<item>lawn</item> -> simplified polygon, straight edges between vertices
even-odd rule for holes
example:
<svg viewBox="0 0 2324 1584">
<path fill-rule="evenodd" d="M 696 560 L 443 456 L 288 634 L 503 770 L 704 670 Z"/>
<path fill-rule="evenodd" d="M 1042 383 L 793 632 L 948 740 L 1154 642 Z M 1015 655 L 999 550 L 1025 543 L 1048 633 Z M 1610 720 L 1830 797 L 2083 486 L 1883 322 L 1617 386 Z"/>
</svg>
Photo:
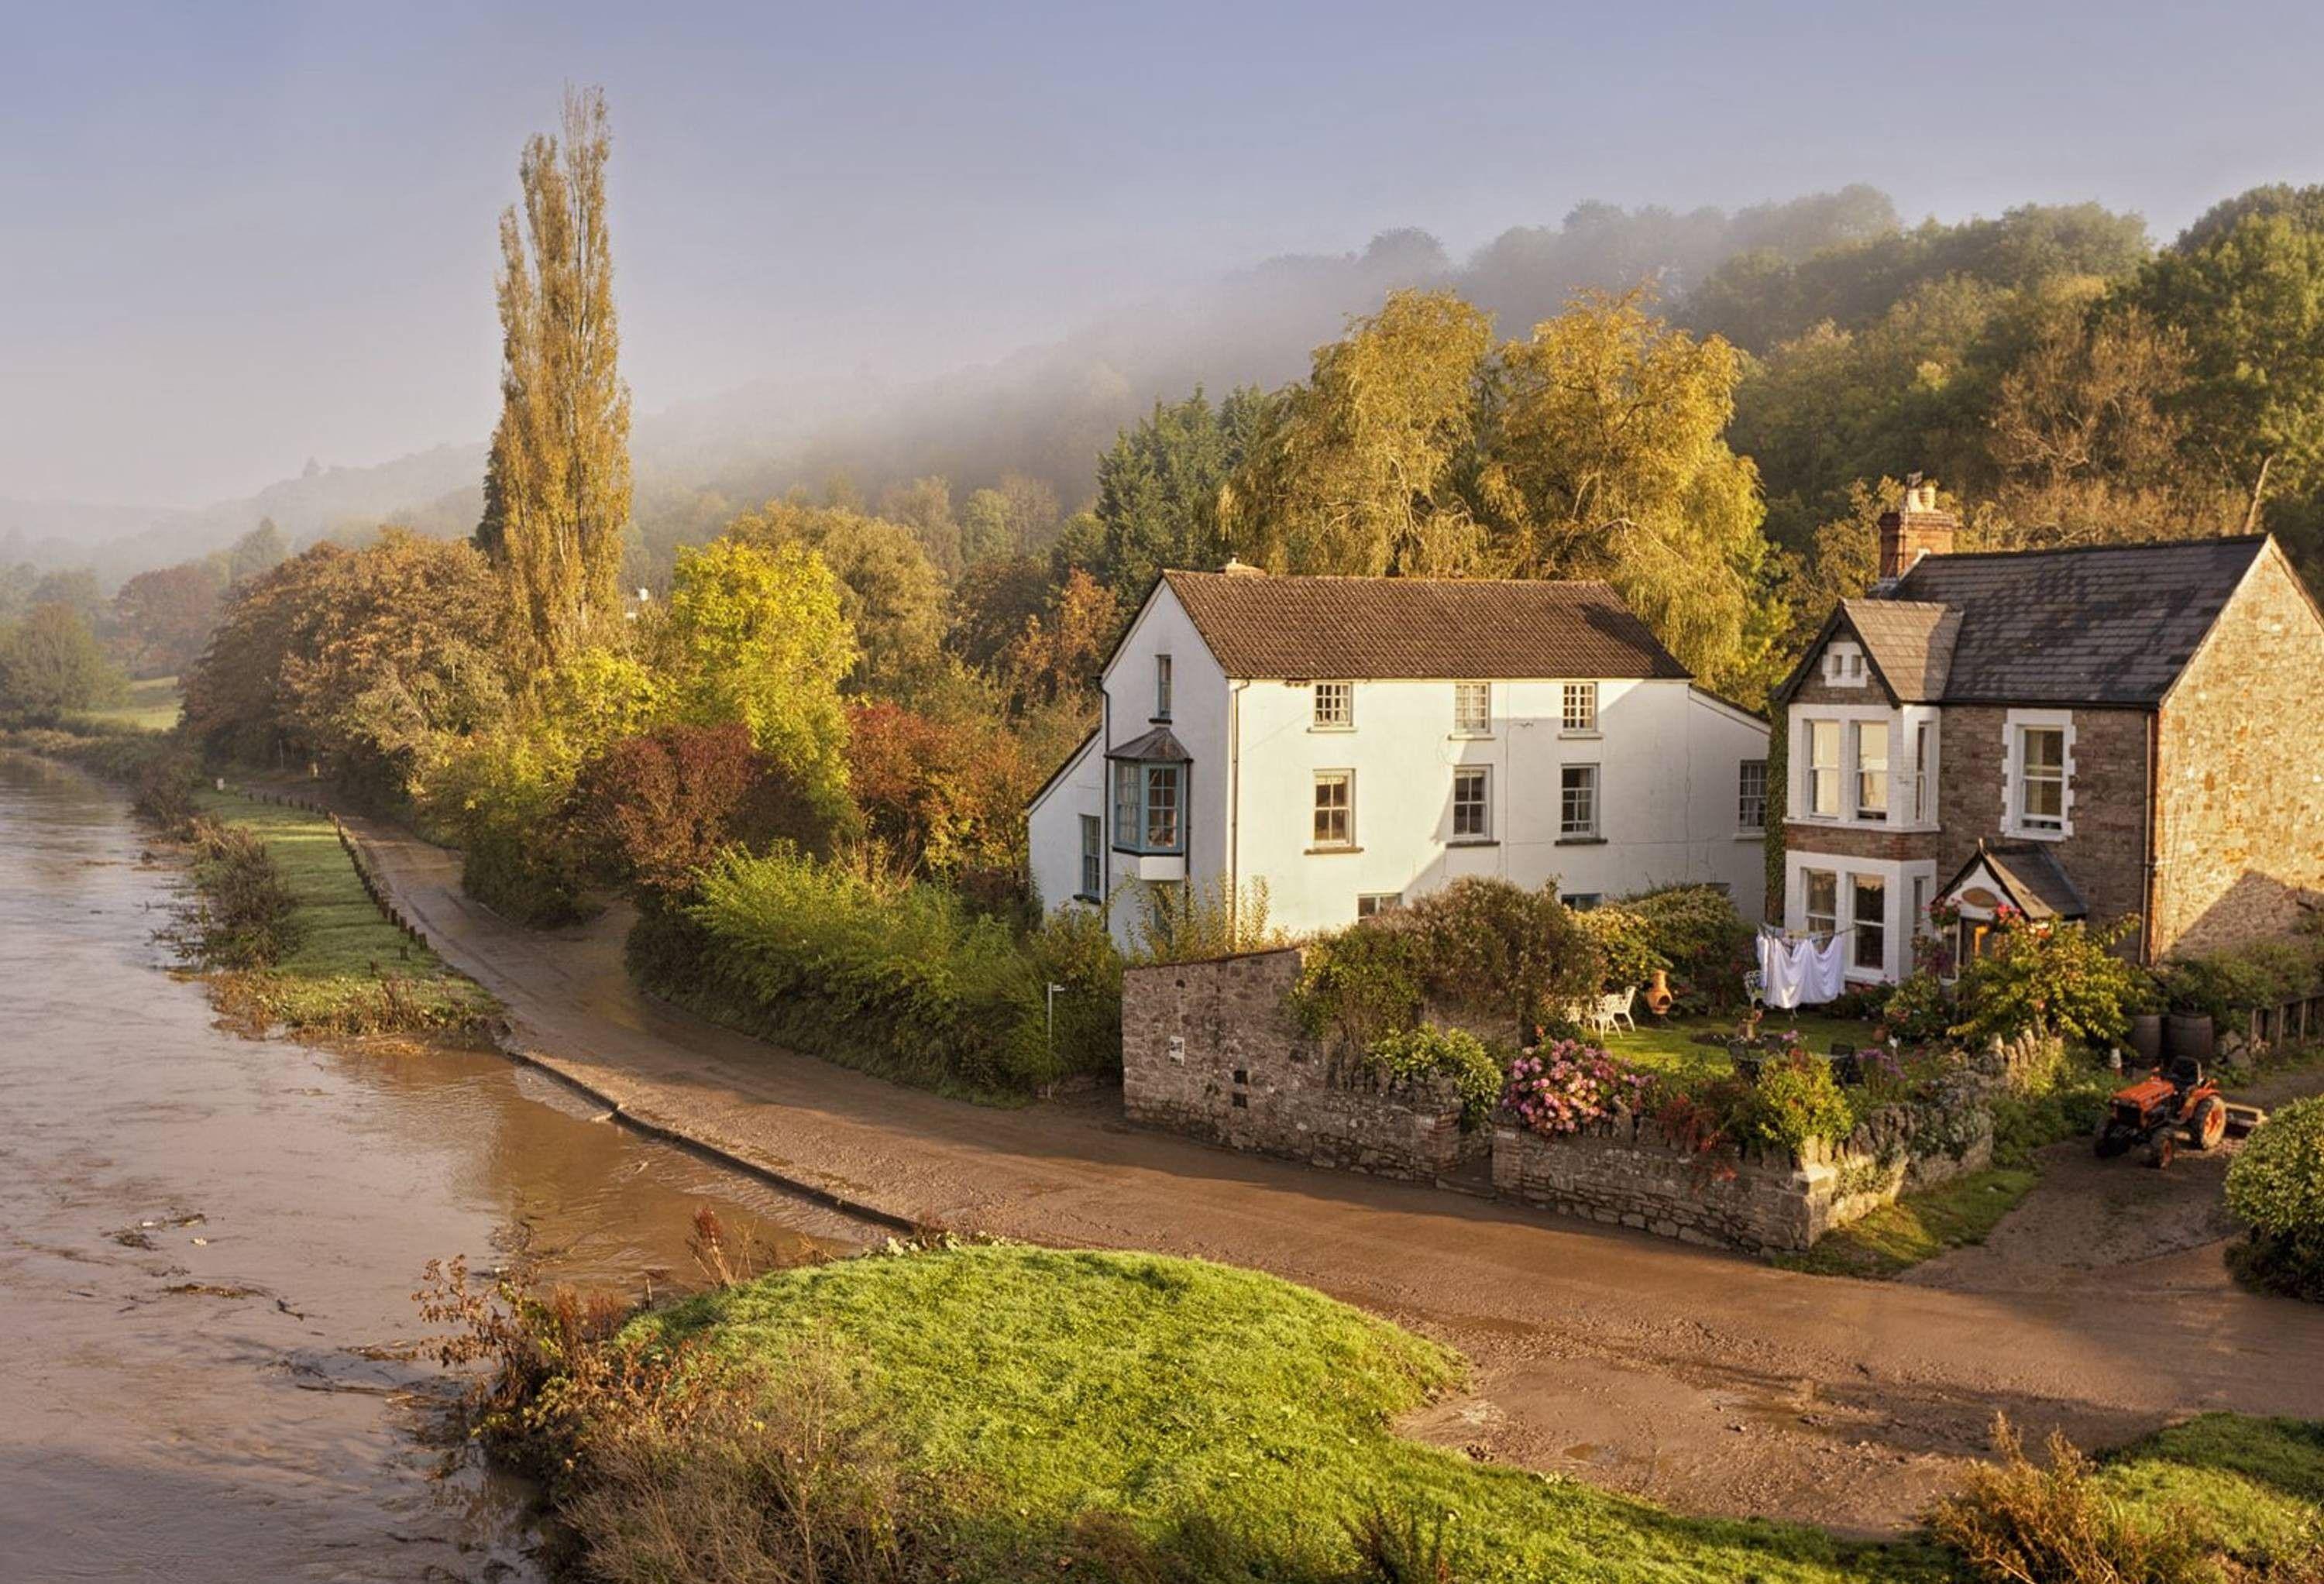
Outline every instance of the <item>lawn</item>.
<svg viewBox="0 0 2324 1584">
<path fill-rule="evenodd" d="M 1681 1076 L 1716 1076 L 1732 1071 L 1724 1046 L 1697 1044 L 1695 1036 L 1708 1032 L 1724 1038 L 1732 1035 L 1738 1021 L 1732 1017 L 1701 1016 L 1657 1020 L 1640 1014 L 1636 1033 L 1619 1029 L 1601 1040 L 1606 1049 L 1637 1066 Z M 1761 1027 L 1769 1038 L 1794 1029 L 1807 1050 L 1820 1054 L 1829 1051 L 1836 1040 L 1860 1047 L 1873 1044 L 1873 1026 L 1868 1022 L 1834 1018 L 1805 1012 L 1784 1013 L 1770 1011 Z"/>
<path fill-rule="evenodd" d="M 2103 1460 L 2099 1478 L 2135 1507 L 2159 1515 L 2178 1508 L 2203 1542 L 2248 1565 L 2263 1565 L 2267 1559 L 2296 1556 L 2324 1536 L 2324 1424 L 2279 1418 L 2252 1418 L 2215 1412 L 2172 1427 Z M 2319 1574 L 2293 1567 L 2274 1577 L 2313 1579 Z M 2311 1552 L 2310 1570 L 2324 1560 Z"/>
<path fill-rule="evenodd" d="M 720 1355 L 780 1367 L 803 1350 L 835 1363 L 859 1407 L 878 1418 L 923 1477 L 959 1497 L 950 1532 L 966 1538 L 968 1579 L 1024 1579 L 1038 1557 L 1054 1572 L 1057 1536 L 1090 1510 L 1117 1512 L 1153 1539 L 1199 1513 L 1229 1522 L 1274 1561 L 1264 1577 L 1343 1576 L 1352 1558 L 1344 1525 L 1375 1511 L 1444 1528 L 1452 1575 L 1469 1584 L 1552 1579 L 1827 1581 L 1942 1578 L 1926 1548 L 1846 1543 L 1808 1525 L 1692 1518 L 1563 1478 L 1481 1464 L 1397 1437 L 1392 1419 L 1458 1381 L 1463 1365 L 1444 1349 L 1316 1294 L 1255 1272 L 1150 1255 L 1057 1251 L 1002 1244 L 865 1257 L 774 1275 L 636 1322 L 664 1336 L 696 1335 Z"/>
<path fill-rule="evenodd" d="M 2028 1166 L 1996 1168 L 1960 1176 L 1920 1193 L 1908 1195 L 1819 1240 L 1807 1251 L 1777 1257 L 1775 1263 L 1791 1269 L 1818 1274 L 1885 1278 L 1953 1248 L 1980 1243 L 2034 1186 L 2040 1174 Z"/>
<path fill-rule="evenodd" d="M 75 719 L 96 724 L 123 726 L 143 731 L 165 732 L 176 726 L 182 708 L 177 677 L 141 679 L 130 684 L 124 699 L 118 705 L 80 713 Z"/>
<path fill-rule="evenodd" d="M 443 963 L 429 947 L 402 935 L 371 899 L 328 818 L 305 810 L 262 803 L 239 795 L 203 789 L 194 797 L 198 812 L 254 831 L 264 843 L 297 901 L 299 944 L 285 959 L 263 970 L 232 976 L 226 999 L 231 1009 L 248 1011 L 296 1029 L 359 1032 L 453 1027 L 475 1023 L 492 1008 L 486 993 Z"/>
</svg>

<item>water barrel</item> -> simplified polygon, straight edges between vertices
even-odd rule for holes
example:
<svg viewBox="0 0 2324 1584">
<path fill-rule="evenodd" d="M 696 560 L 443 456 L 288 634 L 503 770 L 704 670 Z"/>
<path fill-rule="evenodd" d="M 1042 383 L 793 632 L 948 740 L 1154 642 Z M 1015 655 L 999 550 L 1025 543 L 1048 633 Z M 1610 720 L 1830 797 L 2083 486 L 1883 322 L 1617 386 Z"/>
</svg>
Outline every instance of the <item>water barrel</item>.
<svg viewBox="0 0 2324 1584">
<path fill-rule="evenodd" d="M 2207 1013 L 2174 1013 L 2168 1018 L 2167 1045 L 2169 1056 L 2174 1061 L 2188 1058 L 2208 1064 L 2212 1060 L 2215 1047 L 2215 1030 L 2212 1017 Z"/>
<path fill-rule="evenodd" d="M 2163 1019 L 2161 1014 L 2140 1014 L 2131 1018 L 2128 1036 L 2128 1045 L 2135 1058 L 2135 1066 L 2141 1071 L 2161 1066 L 2163 1045 Z"/>
</svg>

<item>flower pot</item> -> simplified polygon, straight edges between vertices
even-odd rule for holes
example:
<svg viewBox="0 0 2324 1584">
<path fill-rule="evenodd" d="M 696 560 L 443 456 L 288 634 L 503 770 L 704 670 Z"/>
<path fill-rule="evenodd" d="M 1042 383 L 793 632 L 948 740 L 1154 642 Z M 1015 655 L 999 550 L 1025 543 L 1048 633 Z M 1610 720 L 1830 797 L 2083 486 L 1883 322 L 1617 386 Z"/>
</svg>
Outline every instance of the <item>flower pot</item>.
<svg viewBox="0 0 2324 1584">
<path fill-rule="evenodd" d="M 2205 1063 L 2213 1060 L 2216 1039 L 2214 1022 L 2210 1014 L 2173 1012 L 2168 1017 L 2166 1051 L 2172 1061 L 2188 1058 Z"/>
<path fill-rule="evenodd" d="M 2141 1068 L 2152 1069 L 2161 1066 L 2163 1048 L 2163 1020 L 2161 1014 L 2139 1014 L 2131 1018 L 2128 1036 L 2128 1044 Z"/>
<path fill-rule="evenodd" d="M 1648 1009 L 1655 1017 L 1662 1017 L 1667 1013 L 1674 999 L 1667 981 L 1667 970 L 1658 968 L 1654 971 L 1652 983 L 1643 998 Z"/>
</svg>

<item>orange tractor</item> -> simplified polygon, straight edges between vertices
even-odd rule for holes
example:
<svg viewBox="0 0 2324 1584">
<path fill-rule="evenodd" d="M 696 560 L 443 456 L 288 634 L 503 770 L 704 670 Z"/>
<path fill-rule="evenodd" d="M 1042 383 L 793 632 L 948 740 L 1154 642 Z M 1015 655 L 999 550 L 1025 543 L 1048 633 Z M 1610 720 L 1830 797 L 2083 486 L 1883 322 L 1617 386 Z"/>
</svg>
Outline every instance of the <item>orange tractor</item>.
<svg viewBox="0 0 2324 1584">
<path fill-rule="evenodd" d="M 2200 1152 L 2213 1149 L 2228 1135 L 2244 1136 L 2265 1118 L 2256 1108 L 2228 1104 L 2198 1060 L 2183 1056 L 2116 1091 L 2095 1137 L 2095 1150 L 2099 1158 L 2111 1158 L 2143 1145 L 2148 1165 L 2167 1168 L 2181 1142 Z"/>
</svg>

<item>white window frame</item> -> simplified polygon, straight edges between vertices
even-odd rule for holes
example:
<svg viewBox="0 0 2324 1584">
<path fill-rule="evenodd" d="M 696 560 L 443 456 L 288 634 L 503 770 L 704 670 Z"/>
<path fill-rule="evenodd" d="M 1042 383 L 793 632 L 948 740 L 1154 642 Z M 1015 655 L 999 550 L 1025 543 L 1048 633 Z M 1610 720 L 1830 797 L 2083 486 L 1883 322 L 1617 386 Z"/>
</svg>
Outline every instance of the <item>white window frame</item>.
<svg viewBox="0 0 2324 1584">
<path fill-rule="evenodd" d="M 1744 834 L 1764 834 L 1766 820 L 1768 761 L 1763 758 L 1738 760 L 1738 831 Z M 1750 816 L 1756 805 L 1758 817 L 1755 822 Z M 1753 786 L 1753 774 L 1757 771 L 1756 791 Z"/>
<path fill-rule="evenodd" d="M 1399 892 L 1359 893 L 1356 899 L 1357 916 L 1360 920 L 1394 910 L 1403 906 L 1403 894 Z"/>
<path fill-rule="evenodd" d="M 1887 876 L 1877 871 L 1858 870 L 1849 871 L 1844 879 L 1848 892 L 1848 916 L 1852 935 L 1845 948 L 1849 971 L 1853 973 L 1886 975 L 1889 960 L 1890 935 L 1888 926 L 1890 898 L 1896 893 Z M 1881 898 L 1879 918 L 1868 923 L 1859 909 L 1863 888 L 1868 884 L 1877 889 Z M 1867 964 L 1861 959 L 1867 942 L 1877 939 L 1881 951 L 1877 963 Z"/>
<path fill-rule="evenodd" d="M 1311 785 L 1309 852 L 1338 852 L 1356 849 L 1355 795 L 1356 772 L 1351 767 L 1314 770 Z M 1344 788 L 1344 796 L 1339 811 L 1345 830 L 1337 839 L 1327 839 L 1321 833 L 1322 815 L 1326 812 L 1321 798 L 1326 786 L 1336 783 Z"/>
<path fill-rule="evenodd" d="M 1311 729 L 1317 731 L 1351 731 L 1354 729 L 1354 684 L 1351 681 L 1318 681 L 1312 685 L 1313 709 Z M 1327 700 L 1333 701 L 1333 707 L 1327 707 Z"/>
<path fill-rule="evenodd" d="M 1453 683 L 1453 736 L 1464 738 L 1486 738 L 1492 734 L 1492 685 L 1489 682 L 1468 681 Z"/>
<path fill-rule="evenodd" d="M 1600 685 L 1594 680 L 1563 682 L 1561 693 L 1561 736 L 1594 737 L 1600 733 Z"/>
<path fill-rule="evenodd" d="M 1827 646 L 1823 658 L 1823 677 L 1827 684 L 1837 687 L 1861 688 L 1868 685 L 1868 669 L 1860 645 L 1847 641 L 1835 641 Z"/>
<path fill-rule="evenodd" d="M 1849 723 L 1849 786 L 1852 793 L 1850 811 L 1854 819 L 1873 823 L 1888 824 L 1894 800 L 1894 785 L 1890 764 L 1896 733 L 1895 723 L 1888 720 L 1857 719 Z M 1868 768 L 1865 740 L 1868 731 L 1878 732 L 1882 746 L 1874 768 Z M 1868 775 L 1879 778 L 1880 798 L 1877 806 L 1867 799 Z"/>
<path fill-rule="evenodd" d="M 1078 816 L 1081 843 L 1079 872 L 1080 888 L 1075 894 L 1081 899 L 1095 902 L 1102 899 L 1104 853 L 1103 822 L 1100 815 L 1083 815 Z"/>
<path fill-rule="evenodd" d="M 1172 717 L 1174 676 L 1172 658 L 1167 652 L 1155 655 L 1155 705 L 1153 719 L 1157 723 L 1169 722 Z"/>
<path fill-rule="evenodd" d="M 1603 792 L 1602 767 L 1595 762 L 1561 764 L 1559 775 L 1559 841 L 1583 842 L 1602 839 Z M 1587 772 L 1588 817 L 1585 827 L 1573 824 L 1571 815 L 1571 796 L 1577 788 L 1569 785 L 1565 778 L 1577 772 Z"/>
<path fill-rule="evenodd" d="M 1811 819 L 1837 821 L 1844 817 L 1846 723 L 1837 718 L 1811 716 L 1803 719 L 1803 762 L 1805 815 Z M 1815 751 L 1820 734 L 1828 728 L 1831 752 L 1828 761 L 1819 760 Z M 1828 807 L 1820 795 L 1828 775 L 1831 795 Z"/>
<path fill-rule="evenodd" d="M 2005 717 L 2003 807 L 2003 831 L 2010 836 L 2040 841 L 2061 841 L 2072 837 L 2076 770 L 2076 734 L 2070 710 L 2009 709 Z M 2060 812 L 2056 824 L 2029 824 L 2024 811 L 2024 741 L 2028 731 L 2055 731 L 2061 733 L 2061 771 Z"/>
<path fill-rule="evenodd" d="M 1452 803 L 1452 841 L 1455 843 L 1484 843 L 1493 840 L 1493 831 L 1490 767 L 1486 765 L 1461 765 L 1454 767 Z M 1464 780 L 1473 780 L 1479 787 L 1476 797 L 1464 801 L 1462 791 Z M 1474 829 L 1462 830 L 1463 812 L 1474 813 Z"/>
<path fill-rule="evenodd" d="M 1784 886 L 1785 927 L 1795 935 L 1858 929 L 1857 885 L 1859 880 L 1877 883 L 1881 887 L 1882 916 L 1871 920 L 1884 958 L 1878 969 L 1858 964 L 1859 942 L 1853 934 L 1842 939 L 1846 977 L 1851 984 L 1899 981 L 1914 971 L 1914 918 L 1905 908 L 1925 908 L 1925 899 L 1935 895 L 1938 877 L 1932 859 L 1877 859 L 1795 849 L 1786 853 Z M 1833 914 L 1808 915 L 1811 877 L 1829 875 L 1833 882 Z"/>
<path fill-rule="evenodd" d="M 1803 869 L 1801 872 L 1801 888 L 1803 927 L 1811 934 L 1834 934 L 1840 927 L 1842 876 L 1837 870 Z M 1832 886 L 1831 907 L 1828 912 L 1818 912 L 1812 909 L 1813 884 L 1818 879 L 1829 880 Z"/>
</svg>

